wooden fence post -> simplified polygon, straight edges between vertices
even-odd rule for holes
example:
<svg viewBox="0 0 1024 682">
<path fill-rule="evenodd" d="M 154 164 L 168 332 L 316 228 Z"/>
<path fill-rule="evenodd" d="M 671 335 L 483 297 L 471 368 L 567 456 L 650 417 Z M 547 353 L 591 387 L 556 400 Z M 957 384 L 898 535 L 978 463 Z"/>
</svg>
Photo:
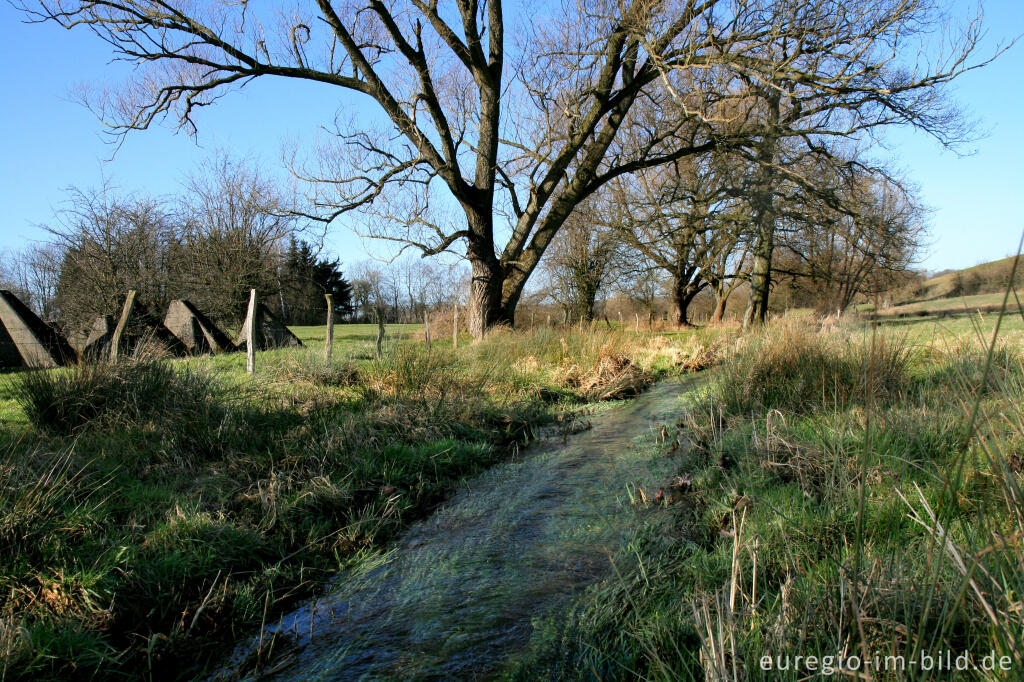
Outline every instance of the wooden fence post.
<svg viewBox="0 0 1024 682">
<path fill-rule="evenodd" d="M 378 333 L 376 343 L 376 353 L 378 361 L 382 359 L 382 346 L 385 335 L 385 328 L 381 309 L 379 307 L 375 309 L 378 326 Z"/>
<path fill-rule="evenodd" d="M 427 351 L 429 352 L 431 345 L 430 329 L 429 320 L 429 312 L 425 310 L 424 312 L 425 338 L 425 343 Z"/>
<path fill-rule="evenodd" d="M 635 333 L 639 333 L 639 316 L 637 312 L 635 312 L 636 324 L 635 329 Z"/>
<path fill-rule="evenodd" d="M 453 330 L 452 335 L 453 345 L 453 349 L 457 349 L 458 339 L 458 304 L 456 303 L 453 307 Z"/>
<path fill-rule="evenodd" d="M 247 330 L 246 339 L 247 355 L 246 370 L 248 374 L 254 374 L 255 370 L 255 350 L 257 333 L 256 331 L 258 323 L 257 298 L 257 293 L 256 289 L 251 289 L 250 294 L 250 298 L 246 320 Z"/>
<path fill-rule="evenodd" d="M 334 334 L 334 317 L 333 294 L 325 294 L 327 309 L 326 330 L 325 361 L 329 363 L 332 357 Z"/>
<path fill-rule="evenodd" d="M 109 356 L 110 362 L 116 362 L 118 359 L 122 337 L 133 309 L 136 294 L 136 290 L 130 290 L 127 295 L 123 306 L 121 315 L 111 338 L 109 352 Z"/>
</svg>

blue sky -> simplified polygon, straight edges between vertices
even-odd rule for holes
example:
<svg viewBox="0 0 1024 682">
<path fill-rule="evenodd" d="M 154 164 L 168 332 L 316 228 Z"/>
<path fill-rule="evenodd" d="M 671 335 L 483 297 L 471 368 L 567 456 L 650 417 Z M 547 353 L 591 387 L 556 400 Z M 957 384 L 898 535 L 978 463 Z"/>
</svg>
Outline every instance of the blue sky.
<svg viewBox="0 0 1024 682">
<path fill-rule="evenodd" d="M 96 187 L 104 175 L 121 189 L 160 194 L 175 192 L 188 172 L 218 148 L 257 159 L 271 173 L 279 172 L 281 144 L 286 138 L 306 142 L 314 138 L 319 125 L 330 122 L 339 106 L 359 106 L 332 87 L 279 81 L 254 82 L 198 114 L 198 139 L 160 127 L 130 135 L 116 154 L 103 135 L 101 123 L 70 94 L 78 84 L 117 81 L 125 66 L 111 63 L 107 46 L 85 31 L 66 31 L 53 25 L 27 25 L 8 3 L 0 2 L 0 88 L 4 94 L 0 117 L 3 139 L 0 177 L 0 249 L 16 248 L 46 235 L 36 225 L 51 221 L 69 186 Z M 964 267 L 1008 255 L 1014 250 L 1024 225 L 1024 46 L 1020 44 L 987 68 L 965 75 L 954 87 L 955 96 L 989 134 L 971 146 L 974 154 L 964 157 L 940 149 L 934 141 L 920 134 L 900 131 L 888 137 L 895 157 L 908 178 L 919 184 L 924 201 L 934 210 L 931 221 L 932 243 L 922 264 L 930 270 Z M 985 2 L 986 49 L 1024 32 L 1024 1 L 1002 0 Z M 336 226 L 329 233 L 327 246 L 347 264 L 365 258 L 367 248 L 380 251 L 381 245 L 361 241 L 343 226 Z M 971 8 L 975 3 L 957 2 L 958 7 Z"/>
</svg>

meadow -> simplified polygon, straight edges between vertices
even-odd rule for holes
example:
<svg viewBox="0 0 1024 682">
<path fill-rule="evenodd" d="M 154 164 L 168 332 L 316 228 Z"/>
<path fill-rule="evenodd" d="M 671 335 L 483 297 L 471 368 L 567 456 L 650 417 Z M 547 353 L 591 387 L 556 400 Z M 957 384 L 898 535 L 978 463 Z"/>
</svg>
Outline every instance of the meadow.
<svg viewBox="0 0 1024 682">
<path fill-rule="evenodd" d="M 1019 320 L 974 316 L 949 327 L 949 320 L 920 320 L 912 325 L 868 327 L 862 323 L 810 324 L 807 319 L 780 320 L 760 333 L 737 339 L 711 374 L 705 388 L 689 396 L 690 411 L 667 435 L 685 435 L 693 447 L 678 471 L 681 494 L 670 517 L 654 516 L 613 559 L 614 573 L 578 599 L 569 614 L 539 622 L 529 654 L 508 673 L 510 679 L 693 680 L 798 680 L 834 677 L 877 680 L 1021 679 L 1024 627 L 1024 498 L 1021 488 L 1024 435 L 1024 341 Z"/>
<path fill-rule="evenodd" d="M 382 359 L 375 358 L 376 326 L 338 325 L 332 362 L 323 360 L 323 327 L 295 328 L 307 348 L 259 352 L 255 377 L 245 375 L 243 353 L 173 361 L 150 360 L 8 375 L 1 378 L 0 523 L 0 654 L 4 679 L 58 679 L 104 677 L 191 678 L 211 670 L 232 643 L 246 637 L 426 516 L 468 477 L 512 456 L 541 432 L 558 433 L 599 403 L 627 399 L 661 378 L 712 367 L 700 389 L 686 393 L 687 417 L 666 425 L 662 437 L 691 444 L 679 463 L 672 495 L 637 497 L 636 505 L 656 512 L 613 557 L 613 573 L 577 597 L 568 611 L 537 621 L 531 646 L 505 673 L 509 679 L 806 679 L 808 672 L 761 669 L 763 655 L 918 655 L 945 649 L 1010 657 L 1014 671 L 1021 669 L 1024 509 L 1020 486 L 1024 432 L 1024 324 L 1012 317 L 917 318 L 873 325 L 857 318 L 823 321 L 793 313 L 752 334 L 730 326 L 654 334 L 597 326 L 493 332 L 484 342 L 437 340 L 427 353 L 417 326 L 390 326 Z M 870 679 L 932 679 L 918 669 Z M 1012 673 L 978 674 L 966 679 L 1012 679 Z"/>
<path fill-rule="evenodd" d="M 251 634 L 300 599 L 317 593 L 331 576 L 389 540 L 412 521 L 425 516 L 465 478 L 511 455 L 548 423 L 564 424 L 593 402 L 625 398 L 701 355 L 702 346 L 607 330 L 538 330 L 528 335 L 497 331 L 481 344 L 435 343 L 430 353 L 413 336 L 418 328 L 390 326 L 382 359 L 375 358 L 375 326 L 337 326 L 333 362 L 323 360 L 323 328 L 296 328 L 307 348 L 260 352 L 255 377 L 246 376 L 244 353 L 172 361 L 151 359 L 0 376 L 4 428 L 0 445 L 0 668 L 5 679 L 57 679 L 102 677 L 193 678 L 209 668 L 234 641 Z"/>
</svg>

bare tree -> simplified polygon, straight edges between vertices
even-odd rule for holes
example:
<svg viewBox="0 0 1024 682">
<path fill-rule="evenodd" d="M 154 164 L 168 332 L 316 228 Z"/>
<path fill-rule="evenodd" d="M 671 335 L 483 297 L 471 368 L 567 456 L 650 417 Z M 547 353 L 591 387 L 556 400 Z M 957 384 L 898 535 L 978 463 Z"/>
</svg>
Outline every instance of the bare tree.
<svg viewBox="0 0 1024 682">
<path fill-rule="evenodd" d="M 36 243 L 19 250 L 5 252 L 0 258 L 0 288 L 10 289 L 43 319 L 50 322 L 58 321 L 58 312 L 56 299 L 63 253 L 63 249 L 58 244 Z"/>
<path fill-rule="evenodd" d="M 229 325 L 239 325 L 242 320 L 247 293 L 254 288 L 264 297 L 280 291 L 283 285 L 279 270 L 284 249 L 295 228 L 295 220 L 284 208 L 285 201 L 278 186 L 260 173 L 255 164 L 218 154 L 189 179 L 180 201 L 180 213 L 183 219 L 182 234 L 172 253 L 173 287 L 177 295 L 188 298 L 215 319 Z"/>
<path fill-rule="evenodd" d="M 112 187 L 105 186 L 97 190 L 81 190 L 71 187 L 68 204 L 46 228 L 53 238 L 53 248 L 62 255 L 54 300 L 61 324 L 67 328 L 89 325 L 94 317 L 118 310 L 127 290 L 135 289 L 141 302 L 164 305 L 170 300 L 168 255 L 177 235 L 176 218 L 163 201 L 129 195 L 118 195 Z"/>
<path fill-rule="evenodd" d="M 745 46 L 766 44 L 776 32 L 771 14 L 742 13 L 742 22 L 734 21 L 734 3 L 723 0 L 590 0 L 537 6 L 515 29 L 523 41 L 514 51 L 507 50 L 505 16 L 501 1 L 457 0 L 452 7 L 422 0 L 333 4 L 318 0 L 316 12 L 296 8 L 273 18 L 244 3 L 204 4 L 134 0 L 43 0 L 21 4 L 31 19 L 90 29 L 109 44 L 117 56 L 143 66 L 137 79 L 87 101 L 117 134 L 142 129 L 170 114 L 184 127 L 194 129 L 195 110 L 213 103 L 224 91 L 258 77 L 297 78 L 337 87 L 372 99 L 389 123 L 379 130 L 366 120 L 338 125 L 338 153 L 326 149 L 308 173 L 295 169 L 316 188 L 308 215 L 327 222 L 350 210 L 363 210 L 382 219 L 371 223 L 371 233 L 432 254 L 463 248 L 473 271 L 470 328 L 479 337 L 492 323 L 511 322 L 524 285 L 573 207 L 613 178 L 710 150 L 717 144 L 705 128 L 629 114 L 637 100 L 658 97 L 663 84 L 684 85 L 670 70 L 696 71 L 734 61 L 743 66 Z M 684 96 L 683 118 L 699 115 Z"/>
<path fill-rule="evenodd" d="M 659 305 L 659 301 L 663 299 L 664 293 L 671 287 L 671 281 L 664 270 L 654 265 L 640 254 L 634 254 L 637 256 L 633 262 L 625 267 L 617 281 L 618 290 L 634 305 L 636 315 L 644 318 L 649 325 L 663 310 Z"/>
<path fill-rule="evenodd" d="M 777 217 L 776 191 L 790 183 L 814 192 L 813 184 L 799 173 L 804 157 L 834 157 L 836 140 L 863 139 L 894 125 L 912 126 L 933 136 L 943 145 L 954 146 L 968 138 L 969 127 L 954 104 L 944 96 L 945 86 L 964 72 L 989 62 L 972 60 L 981 35 L 980 16 L 959 27 L 933 0 L 867 0 L 855 3 L 838 0 L 755 0 L 735 4 L 735 14 L 729 19 L 738 26 L 759 25 L 768 18 L 775 29 L 745 41 L 741 55 L 736 55 L 734 44 L 724 44 L 715 63 L 729 66 L 717 68 L 725 91 L 735 93 L 736 113 L 729 124 L 744 123 L 745 131 L 737 148 L 753 165 L 748 192 L 754 238 L 750 276 L 751 294 L 745 324 L 764 322 L 767 313 Z M 678 63 L 678 54 L 654 48 L 651 37 L 646 41 L 665 74 L 690 66 Z M 677 101 L 685 102 L 690 93 L 674 90 Z"/>
<path fill-rule="evenodd" d="M 367 321 L 375 321 L 378 314 L 386 321 L 399 322 L 401 317 L 403 294 L 402 287 L 392 268 L 385 264 L 372 261 L 363 261 L 355 264 L 351 270 L 354 302 L 361 317 Z"/>
<path fill-rule="evenodd" d="M 842 314 L 858 296 L 877 294 L 889 290 L 915 262 L 925 236 L 924 213 L 919 201 L 907 187 L 887 177 L 860 173 L 842 192 L 843 210 L 835 210 L 823 205 L 794 216 L 802 223 L 780 244 L 791 256 L 792 265 L 781 269 L 782 274 L 790 276 L 796 287 L 809 290 L 820 313 Z"/>
<path fill-rule="evenodd" d="M 621 238 L 655 267 L 662 269 L 671 279 L 670 292 L 674 323 L 679 326 L 689 326 L 688 308 L 695 297 L 708 286 L 715 285 L 717 295 L 724 293 L 733 274 L 726 269 L 735 264 L 732 254 L 744 237 L 743 227 L 747 222 L 744 202 L 738 198 L 741 167 L 731 155 L 717 152 L 686 159 L 660 168 L 643 171 L 614 183 L 615 197 L 612 225 Z"/>
<path fill-rule="evenodd" d="M 383 276 L 379 269 L 371 267 L 369 263 L 364 262 L 355 264 L 351 270 L 352 299 L 356 319 L 364 323 L 374 321 L 374 311 L 381 306 L 382 297 L 380 280 Z"/>
<path fill-rule="evenodd" d="M 617 235 L 600 216 L 607 209 L 592 197 L 576 207 L 550 246 L 542 263 L 549 296 L 562 308 L 565 322 L 592 321 L 595 315 L 595 306 L 600 295 L 607 291 L 621 265 L 619 256 L 623 245 Z"/>
<path fill-rule="evenodd" d="M 714 310 L 710 318 L 712 322 L 722 322 L 724 318 L 728 301 L 733 292 L 748 279 L 749 245 L 749 225 L 747 220 L 739 218 L 720 221 L 717 227 L 707 237 L 709 243 L 705 251 L 705 257 L 702 262 L 702 275 L 715 299 Z"/>
</svg>

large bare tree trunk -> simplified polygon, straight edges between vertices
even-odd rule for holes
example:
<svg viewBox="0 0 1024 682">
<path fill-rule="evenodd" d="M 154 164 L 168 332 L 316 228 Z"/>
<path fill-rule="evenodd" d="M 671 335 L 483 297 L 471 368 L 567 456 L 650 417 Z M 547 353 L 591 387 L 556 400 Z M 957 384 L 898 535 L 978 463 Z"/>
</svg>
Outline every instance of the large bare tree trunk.
<svg viewBox="0 0 1024 682">
<path fill-rule="evenodd" d="M 719 323 L 723 321 L 729 294 L 727 293 L 716 292 L 716 305 L 711 320 L 712 323 Z"/>
<path fill-rule="evenodd" d="M 771 265 L 774 246 L 774 223 L 770 228 L 760 233 L 755 246 L 750 278 L 750 297 L 744 318 L 744 328 L 765 323 L 767 319 L 767 315 L 771 280 Z"/>
<path fill-rule="evenodd" d="M 772 272 L 771 273 L 776 216 L 774 206 L 774 184 L 776 177 L 775 168 L 778 140 L 775 128 L 781 118 L 779 92 L 772 92 L 768 97 L 768 121 L 769 129 L 762 139 L 757 152 L 758 167 L 756 185 L 751 198 L 754 231 L 756 236 L 750 280 L 750 298 L 744 318 L 744 328 L 764 324 L 767 320 L 768 307 Z"/>
<path fill-rule="evenodd" d="M 469 234 L 467 248 L 467 256 L 471 266 L 471 278 L 467 315 L 467 325 L 471 335 L 476 340 L 482 339 L 490 328 L 499 324 L 513 322 L 506 318 L 506 308 L 503 304 L 503 292 L 507 277 L 503 265 L 494 252 L 493 225 L 490 200 L 472 204 L 462 203 L 467 217 Z M 484 175 L 488 171 L 478 169 L 479 174 Z"/>
<path fill-rule="evenodd" d="M 693 327 L 688 318 L 688 308 L 700 289 L 693 280 L 685 282 L 677 278 L 674 282 L 672 291 L 673 305 L 673 319 L 677 327 Z"/>
<path fill-rule="evenodd" d="M 468 327 L 473 339 L 482 339 L 489 328 L 502 322 L 504 318 L 504 310 L 501 303 L 502 281 L 500 272 L 496 272 L 481 261 L 472 261 L 472 279 L 470 287 L 468 313 Z"/>
</svg>

